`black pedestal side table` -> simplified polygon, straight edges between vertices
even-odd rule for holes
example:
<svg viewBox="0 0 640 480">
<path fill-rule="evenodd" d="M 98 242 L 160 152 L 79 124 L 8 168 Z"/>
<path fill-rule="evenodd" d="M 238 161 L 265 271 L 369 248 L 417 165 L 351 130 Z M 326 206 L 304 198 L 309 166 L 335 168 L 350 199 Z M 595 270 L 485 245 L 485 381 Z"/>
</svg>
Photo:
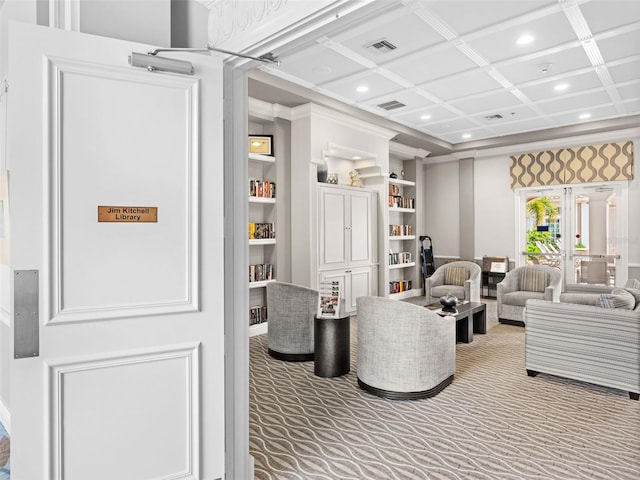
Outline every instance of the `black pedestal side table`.
<svg viewBox="0 0 640 480">
<path fill-rule="evenodd" d="M 350 369 L 350 316 L 346 315 L 338 318 L 325 318 L 316 316 L 314 320 L 314 351 L 315 355 L 314 364 L 314 374 L 321 377 L 334 377 L 343 375 L 349 373 Z"/>
</svg>

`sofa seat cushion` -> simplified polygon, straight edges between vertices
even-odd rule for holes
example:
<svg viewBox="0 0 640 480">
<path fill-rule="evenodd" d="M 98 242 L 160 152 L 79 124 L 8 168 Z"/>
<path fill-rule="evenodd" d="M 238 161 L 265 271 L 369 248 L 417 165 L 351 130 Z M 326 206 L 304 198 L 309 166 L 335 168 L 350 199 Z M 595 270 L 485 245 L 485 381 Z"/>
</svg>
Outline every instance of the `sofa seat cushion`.
<svg viewBox="0 0 640 480">
<path fill-rule="evenodd" d="M 623 288 L 616 288 L 609 294 L 603 294 L 599 296 L 597 306 L 605 308 L 618 308 L 628 310 L 633 310 L 635 306 L 635 299 L 633 295 Z"/>
<path fill-rule="evenodd" d="M 563 303 L 597 306 L 600 294 L 594 293 L 586 293 L 572 292 L 570 293 L 562 293 L 560 296 L 560 302 Z"/>
<path fill-rule="evenodd" d="M 439 298 L 440 297 L 449 294 L 456 296 L 460 301 L 465 300 L 465 293 L 464 286 L 450 285 L 439 285 L 431 287 L 431 296 Z"/>
<path fill-rule="evenodd" d="M 526 305 L 526 301 L 530 299 L 537 299 L 544 300 L 544 292 L 520 291 L 516 291 L 504 294 L 502 299 L 503 303 L 511 305 L 524 307 Z"/>
</svg>

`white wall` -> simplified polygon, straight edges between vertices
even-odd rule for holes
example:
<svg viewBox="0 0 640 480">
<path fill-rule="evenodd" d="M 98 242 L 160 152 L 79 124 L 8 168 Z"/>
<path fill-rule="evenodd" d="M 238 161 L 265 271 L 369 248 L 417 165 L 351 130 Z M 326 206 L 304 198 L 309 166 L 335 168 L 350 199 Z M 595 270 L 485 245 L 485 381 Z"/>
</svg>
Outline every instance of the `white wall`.
<svg viewBox="0 0 640 480">
<path fill-rule="evenodd" d="M 435 257 L 458 257 L 460 245 L 459 240 L 459 169 L 457 161 L 426 164 L 425 171 L 425 204 L 417 207 L 419 209 L 424 209 L 426 230 L 423 234 L 431 237 L 433 244 L 433 253 Z"/>
<path fill-rule="evenodd" d="M 515 205 L 514 192 L 510 187 L 509 164 L 509 158 L 505 156 L 498 156 L 478 159 L 474 162 L 475 210 L 475 257 L 479 258 L 483 256 L 507 256 L 512 260 L 515 256 L 515 233 L 516 229 L 515 218 Z"/>
</svg>

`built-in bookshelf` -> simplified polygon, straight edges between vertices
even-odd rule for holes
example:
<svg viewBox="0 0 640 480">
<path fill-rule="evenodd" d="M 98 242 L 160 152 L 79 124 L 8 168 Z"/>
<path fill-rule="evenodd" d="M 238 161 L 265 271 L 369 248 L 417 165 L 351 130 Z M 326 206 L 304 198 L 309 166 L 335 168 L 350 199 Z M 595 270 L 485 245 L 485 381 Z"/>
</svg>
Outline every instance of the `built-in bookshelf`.
<svg viewBox="0 0 640 480">
<path fill-rule="evenodd" d="M 266 288 L 267 284 L 276 280 L 277 268 L 276 236 L 277 216 L 276 206 L 277 202 L 276 160 L 274 156 L 250 153 L 248 160 L 248 191 L 249 213 L 248 235 L 249 245 L 249 322 L 250 336 L 266 332 L 268 316 L 266 301 Z"/>
<path fill-rule="evenodd" d="M 389 177 L 387 182 L 388 200 L 388 217 L 389 221 L 388 232 L 389 251 L 387 268 L 388 284 L 387 294 L 392 298 L 401 298 L 412 295 L 414 281 L 411 269 L 415 267 L 416 235 L 415 228 L 416 222 L 415 215 L 416 211 L 415 192 L 415 181 L 403 178 Z M 402 176 L 405 169 L 401 167 Z"/>
</svg>

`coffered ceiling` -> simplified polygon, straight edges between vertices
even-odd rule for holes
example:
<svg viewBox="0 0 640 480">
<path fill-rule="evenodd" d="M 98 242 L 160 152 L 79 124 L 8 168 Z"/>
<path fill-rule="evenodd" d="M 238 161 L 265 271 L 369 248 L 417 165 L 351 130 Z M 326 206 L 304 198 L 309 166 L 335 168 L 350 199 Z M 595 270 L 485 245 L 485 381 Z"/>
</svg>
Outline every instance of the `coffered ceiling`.
<svg viewBox="0 0 640 480">
<path fill-rule="evenodd" d="M 640 0 L 376 0 L 355 12 L 344 16 L 297 42 L 272 52 L 281 62 L 280 66 L 262 65 L 250 84 L 250 96 L 291 106 L 319 98 L 330 99 L 404 127 L 402 131 L 422 140 L 423 146 L 439 152 L 501 144 L 532 136 L 532 131 L 538 137 L 634 126 L 640 124 Z"/>
</svg>

